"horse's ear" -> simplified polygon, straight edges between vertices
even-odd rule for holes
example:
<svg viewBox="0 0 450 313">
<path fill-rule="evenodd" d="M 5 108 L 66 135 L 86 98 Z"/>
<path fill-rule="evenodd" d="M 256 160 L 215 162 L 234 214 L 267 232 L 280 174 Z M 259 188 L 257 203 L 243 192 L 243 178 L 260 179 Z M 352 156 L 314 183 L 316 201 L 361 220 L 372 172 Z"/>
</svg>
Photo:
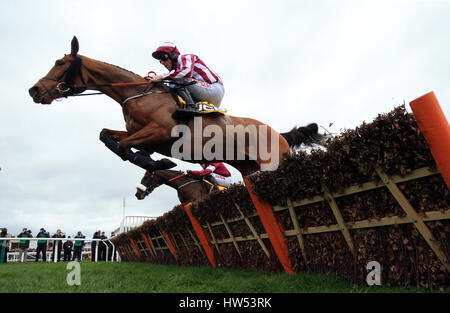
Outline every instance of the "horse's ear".
<svg viewBox="0 0 450 313">
<path fill-rule="evenodd" d="M 165 158 L 162 159 L 157 161 L 157 163 L 160 163 L 163 170 L 164 169 L 170 169 L 177 166 L 177 164 L 173 162 L 169 159 Z"/>
<path fill-rule="evenodd" d="M 78 52 L 79 48 L 79 44 L 78 39 L 74 36 L 71 42 L 71 55 L 76 56 Z"/>
</svg>

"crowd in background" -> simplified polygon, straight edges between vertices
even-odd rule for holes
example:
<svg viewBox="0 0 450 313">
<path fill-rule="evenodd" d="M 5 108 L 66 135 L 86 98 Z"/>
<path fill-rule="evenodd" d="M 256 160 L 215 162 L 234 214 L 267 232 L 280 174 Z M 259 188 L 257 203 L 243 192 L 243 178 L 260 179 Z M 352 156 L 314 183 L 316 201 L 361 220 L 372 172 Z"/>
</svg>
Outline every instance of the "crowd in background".
<svg viewBox="0 0 450 313">
<path fill-rule="evenodd" d="M 90 249 L 86 247 L 86 241 L 76 239 L 87 239 L 80 230 L 72 239 L 69 235 L 66 240 L 46 240 L 46 238 L 57 238 L 59 239 L 66 238 L 66 234 L 59 229 L 52 235 L 42 227 L 36 237 L 33 237 L 31 229 L 23 228 L 22 232 L 15 237 L 19 240 L 17 248 L 11 249 L 11 240 L 0 240 L 0 263 L 7 263 L 7 256 L 8 252 L 18 252 L 18 261 L 22 262 L 27 260 L 28 252 L 37 252 L 34 261 L 37 262 L 41 259 L 47 262 L 47 251 L 52 251 L 51 259 L 55 261 L 55 253 L 58 263 L 63 255 L 63 261 L 81 261 L 83 251 L 91 251 L 89 256 L 92 261 L 98 260 L 99 261 L 111 260 L 113 256 L 112 250 L 112 244 L 108 241 L 94 241 L 90 242 Z M 104 232 L 99 230 L 93 234 L 92 239 L 99 239 L 103 240 L 108 239 Z M 25 238 L 42 238 L 37 241 L 37 245 L 36 249 L 30 249 L 30 240 L 24 240 Z M 6 228 L 1 228 L 0 238 L 14 238 L 8 233 Z M 112 232 L 110 237 L 114 237 L 114 232 Z M 95 255 L 97 250 L 97 256 Z"/>
</svg>

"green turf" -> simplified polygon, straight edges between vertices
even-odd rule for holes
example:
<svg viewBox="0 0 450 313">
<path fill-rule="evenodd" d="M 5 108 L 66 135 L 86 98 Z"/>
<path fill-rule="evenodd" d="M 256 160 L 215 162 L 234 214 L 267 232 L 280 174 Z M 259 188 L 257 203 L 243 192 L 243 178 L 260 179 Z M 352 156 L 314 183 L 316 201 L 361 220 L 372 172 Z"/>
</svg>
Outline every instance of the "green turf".
<svg viewBox="0 0 450 313">
<path fill-rule="evenodd" d="M 66 278 L 71 271 L 66 269 L 67 263 L 63 262 L 57 263 L 36 263 L 32 262 L 24 263 L 9 263 L 0 265 L 0 292 L 4 293 L 9 292 L 17 293 L 28 292 L 32 293 L 46 292 L 123 293 L 146 293 L 153 292 L 176 293 L 180 292 L 211 293 L 324 293 L 332 292 L 337 293 L 398 292 L 430 292 L 423 289 L 413 288 L 396 288 L 379 286 L 369 287 L 355 287 L 351 282 L 336 276 L 274 273 L 259 271 L 246 271 L 234 269 L 203 267 L 185 267 L 170 265 L 157 265 L 146 263 L 134 263 L 130 262 L 116 263 L 94 263 L 85 261 L 80 263 L 81 269 L 81 286 L 68 286 Z M 449 292 L 448 288 L 443 292 Z"/>
</svg>

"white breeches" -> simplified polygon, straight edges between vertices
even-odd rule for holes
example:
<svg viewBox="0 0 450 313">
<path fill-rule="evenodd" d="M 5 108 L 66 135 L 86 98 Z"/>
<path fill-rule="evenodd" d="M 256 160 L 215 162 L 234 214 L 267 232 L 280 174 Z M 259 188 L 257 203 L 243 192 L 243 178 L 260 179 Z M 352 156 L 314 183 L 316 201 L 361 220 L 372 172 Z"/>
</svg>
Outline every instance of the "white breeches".
<svg viewBox="0 0 450 313">
<path fill-rule="evenodd" d="M 225 177 L 221 175 L 213 173 L 210 174 L 216 179 L 216 180 L 218 184 L 223 186 L 228 187 L 231 185 L 231 176 L 227 177 Z"/>
<path fill-rule="evenodd" d="M 218 107 L 220 106 L 222 99 L 224 95 L 224 87 L 222 83 L 218 82 L 211 84 L 191 78 L 186 79 L 182 79 L 176 80 L 173 81 L 188 82 L 195 81 L 196 83 L 191 85 L 185 86 L 196 100 L 202 101 L 206 101 Z"/>
</svg>

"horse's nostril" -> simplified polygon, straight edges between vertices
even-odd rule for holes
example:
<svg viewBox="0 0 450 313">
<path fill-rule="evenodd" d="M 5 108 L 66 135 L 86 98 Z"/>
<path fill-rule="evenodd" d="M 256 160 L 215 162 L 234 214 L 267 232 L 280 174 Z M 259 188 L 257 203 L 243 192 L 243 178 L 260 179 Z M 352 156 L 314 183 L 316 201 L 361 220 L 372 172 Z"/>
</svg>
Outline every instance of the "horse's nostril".
<svg viewBox="0 0 450 313">
<path fill-rule="evenodd" d="M 38 96 L 39 94 L 39 88 L 35 86 L 31 88 L 30 87 L 29 92 L 30 96 L 34 98 Z"/>
</svg>

